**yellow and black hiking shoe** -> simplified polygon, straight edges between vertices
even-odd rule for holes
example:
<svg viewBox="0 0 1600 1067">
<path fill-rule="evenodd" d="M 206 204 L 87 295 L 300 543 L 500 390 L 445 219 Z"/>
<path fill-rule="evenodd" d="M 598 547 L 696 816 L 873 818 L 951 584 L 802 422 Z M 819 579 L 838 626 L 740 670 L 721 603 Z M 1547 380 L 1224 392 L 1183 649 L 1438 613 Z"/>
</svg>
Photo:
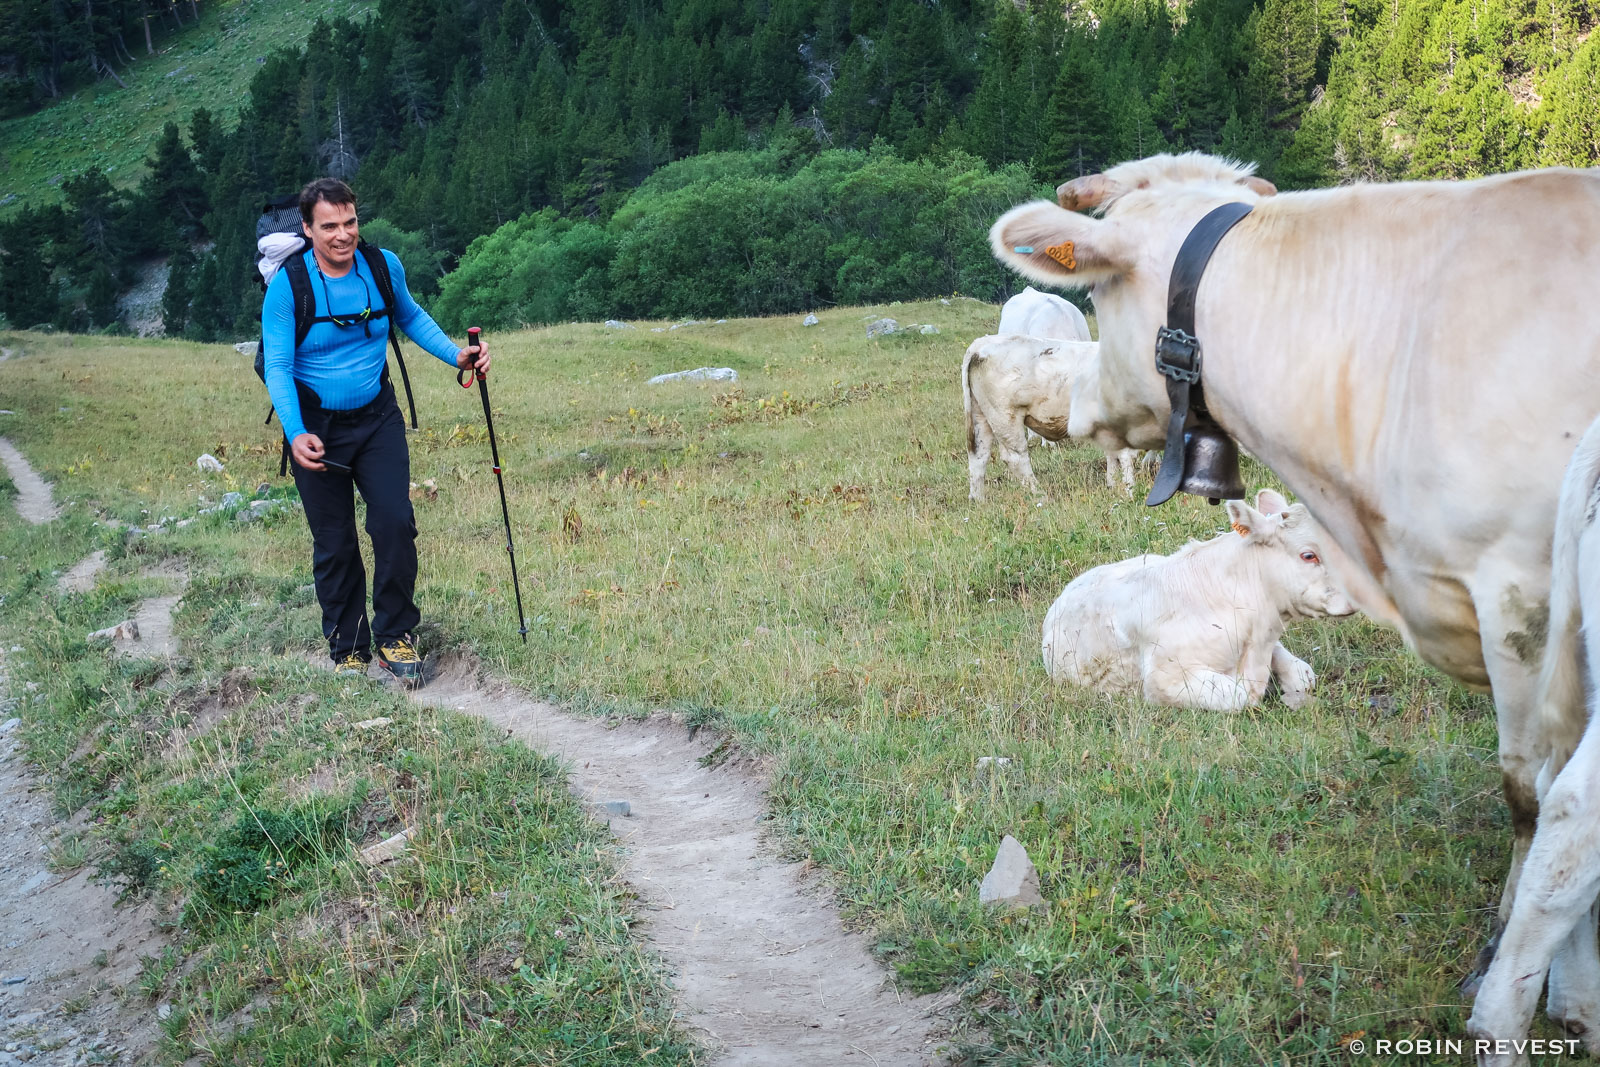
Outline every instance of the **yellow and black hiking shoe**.
<svg viewBox="0 0 1600 1067">
<path fill-rule="evenodd" d="M 379 642 L 376 652 L 378 664 L 408 688 L 416 688 L 423 683 L 422 658 L 416 650 L 409 636 Z"/>
<path fill-rule="evenodd" d="M 365 676 L 368 668 L 368 661 L 357 654 L 353 653 L 336 663 L 334 669 L 336 675 L 348 675 Z"/>
</svg>

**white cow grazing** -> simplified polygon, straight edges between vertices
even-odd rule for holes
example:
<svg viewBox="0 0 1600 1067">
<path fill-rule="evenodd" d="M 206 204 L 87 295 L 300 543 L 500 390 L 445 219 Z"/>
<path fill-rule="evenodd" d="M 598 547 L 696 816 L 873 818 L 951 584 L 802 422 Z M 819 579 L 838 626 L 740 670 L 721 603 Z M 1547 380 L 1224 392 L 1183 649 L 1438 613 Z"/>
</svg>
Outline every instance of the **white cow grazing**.
<svg viewBox="0 0 1600 1067">
<path fill-rule="evenodd" d="M 1076 306 L 1059 295 L 1042 292 L 1029 286 L 1006 301 L 1002 308 L 997 334 L 1017 334 L 1053 340 L 1078 341 L 1091 341 L 1091 333 L 1085 316 Z"/>
<path fill-rule="evenodd" d="M 968 348 L 962 363 L 962 385 L 969 455 L 969 499 L 983 501 L 985 474 L 994 446 L 998 445 L 1000 458 L 1030 492 L 1041 491 L 1028 457 L 1027 434 L 1032 431 L 1051 443 L 1067 438 L 1078 388 L 1090 393 L 1098 364 L 1096 342 L 1064 341 L 1021 335 L 990 335 L 976 339 Z M 1082 417 L 1083 436 L 1092 436 L 1107 453 L 1106 482 L 1112 487 L 1114 464 L 1120 464 L 1127 493 L 1133 493 L 1134 451 L 1108 446 L 1109 433 L 1095 435 L 1092 415 Z"/>
<path fill-rule="evenodd" d="M 1600 405 L 1600 304 L 1589 291 L 1600 272 L 1600 171 L 1557 169 L 1498 175 L 1473 181 L 1366 184 L 1283 194 L 1231 161 L 1193 154 L 1137 160 L 1060 186 L 1057 204 L 1033 203 L 1008 211 L 990 232 L 998 258 L 1043 284 L 1091 289 L 1099 322 L 1103 419 L 1134 445 L 1158 446 L 1171 410 L 1164 382 L 1153 368 L 1153 338 L 1165 318 L 1169 277 L 1178 248 L 1198 220 L 1220 204 L 1243 201 L 1255 207 L 1218 245 L 1196 294 L 1206 405 L 1222 427 L 1287 483 L 1326 530 L 1328 566 L 1359 608 L 1398 627 L 1421 658 L 1467 685 L 1492 689 L 1497 710 L 1501 766 L 1515 839 L 1500 919 L 1550 905 L 1544 898 L 1524 902 L 1517 885 L 1539 813 L 1535 780 L 1548 748 L 1535 698 L 1552 581 L 1549 560 L 1562 471 Z M 1549 1013 L 1600 1054 L 1600 960 L 1593 912 L 1586 910 L 1550 967 Z M 1493 960 L 1468 1025 L 1477 1037 L 1512 1042 L 1527 1034 L 1526 991 L 1536 998 L 1543 971 L 1537 955 L 1520 955 L 1512 962 Z M 1583 860 L 1573 851 L 1540 868 L 1540 893 L 1550 892 L 1552 870 L 1572 871 Z M 1491 1043 L 1484 1063 L 1513 1064 L 1526 1059 Z M 1543 820 L 1558 825 L 1577 816 L 1557 806 Z"/>
<path fill-rule="evenodd" d="M 1050 678 L 1106 692 L 1141 695 L 1150 703 L 1230 711 L 1261 702 L 1270 677 L 1277 681 L 1286 705 L 1297 709 L 1308 699 L 1316 678 L 1311 668 L 1286 650 L 1279 640 L 1289 619 L 1349 615 L 1356 609 L 1335 586 L 1320 558 L 1321 534 L 1303 505 L 1290 506 L 1277 492 L 1262 489 L 1253 508 L 1242 500 L 1226 503 L 1233 531 L 1203 542 L 1192 542 L 1171 556 L 1145 555 L 1092 569 L 1070 582 L 1049 610 L 1043 628 L 1043 658 Z"/>
</svg>

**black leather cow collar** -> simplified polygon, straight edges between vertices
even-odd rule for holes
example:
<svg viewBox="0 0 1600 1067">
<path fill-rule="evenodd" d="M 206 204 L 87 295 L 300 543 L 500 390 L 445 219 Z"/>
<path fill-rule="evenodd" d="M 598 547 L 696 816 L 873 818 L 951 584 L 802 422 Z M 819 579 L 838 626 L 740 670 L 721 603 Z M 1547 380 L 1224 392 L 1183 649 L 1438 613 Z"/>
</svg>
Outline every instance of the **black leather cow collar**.
<svg viewBox="0 0 1600 1067">
<path fill-rule="evenodd" d="M 1155 348 L 1155 368 L 1166 380 L 1171 409 L 1163 459 L 1146 502 L 1151 507 L 1165 502 L 1182 488 L 1186 473 L 1187 438 L 1199 431 L 1221 439 L 1224 435 L 1206 410 L 1201 379 L 1201 345 L 1195 334 L 1195 306 L 1198 286 L 1214 250 L 1230 229 L 1252 211 L 1252 205 L 1238 202 L 1219 205 L 1200 220 L 1185 238 L 1174 263 L 1170 279 L 1167 324 L 1158 331 Z"/>
</svg>

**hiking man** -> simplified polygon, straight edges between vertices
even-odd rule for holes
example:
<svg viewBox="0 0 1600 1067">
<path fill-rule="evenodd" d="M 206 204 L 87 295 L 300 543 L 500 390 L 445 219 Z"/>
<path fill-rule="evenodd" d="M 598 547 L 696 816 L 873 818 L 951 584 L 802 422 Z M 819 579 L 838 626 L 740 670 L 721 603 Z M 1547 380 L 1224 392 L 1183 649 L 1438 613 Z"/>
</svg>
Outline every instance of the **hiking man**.
<svg viewBox="0 0 1600 1067">
<path fill-rule="evenodd" d="M 316 314 L 299 345 L 288 270 L 278 270 L 267 287 L 262 314 L 264 377 L 293 458 L 293 472 L 312 535 L 314 581 L 330 651 L 338 673 L 365 674 L 375 644 L 379 664 L 409 688 L 422 683 L 422 662 L 411 633 L 421 616 L 413 598 L 417 572 L 416 529 L 410 497 L 409 458 L 403 419 L 386 369 L 389 330 L 397 326 L 418 345 L 453 367 L 486 370 L 490 363 L 488 344 L 459 348 L 411 297 L 400 261 L 389 251 L 359 249 L 355 193 L 342 181 L 324 177 L 307 184 L 299 196 L 299 211 L 310 248 L 299 254 L 310 278 Z M 366 574 L 356 530 L 353 487 L 368 505 L 365 527 L 373 543 L 372 614 L 368 620 Z M 387 307 L 367 256 L 381 255 L 391 279 L 395 308 Z"/>
</svg>

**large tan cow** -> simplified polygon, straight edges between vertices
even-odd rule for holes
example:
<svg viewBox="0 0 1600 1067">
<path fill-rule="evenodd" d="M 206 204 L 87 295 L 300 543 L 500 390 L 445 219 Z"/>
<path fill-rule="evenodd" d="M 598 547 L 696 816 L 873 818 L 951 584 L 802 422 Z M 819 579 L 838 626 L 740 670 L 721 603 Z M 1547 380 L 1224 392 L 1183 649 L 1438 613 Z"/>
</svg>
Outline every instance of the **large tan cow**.
<svg viewBox="0 0 1600 1067">
<path fill-rule="evenodd" d="M 1423 659 L 1470 686 L 1493 689 L 1498 715 L 1501 765 L 1516 841 L 1500 918 L 1525 905 L 1517 886 L 1538 813 L 1534 781 L 1544 755 L 1534 693 L 1547 623 L 1552 529 L 1563 466 L 1600 406 L 1600 303 L 1587 291 L 1600 276 L 1600 173 L 1553 169 L 1466 182 L 1371 184 L 1279 195 L 1244 166 L 1192 153 L 1137 161 L 1063 184 L 1056 203 L 1025 204 L 1001 217 L 990 234 L 997 257 L 1039 283 L 1092 289 L 1100 329 L 1102 417 L 1135 446 L 1159 447 L 1170 408 L 1164 384 L 1153 368 L 1152 341 L 1164 320 L 1169 276 L 1178 247 L 1199 218 L 1225 201 L 1255 202 L 1255 209 L 1220 242 L 1199 288 L 1196 309 L 1207 403 L 1215 419 L 1286 482 L 1328 532 L 1327 562 L 1359 608 L 1398 627 Z M 1559 948 L 1547 1010 L 1600 1053 L 1600 962 L 1591 914 Z M 1470 1023 L 1475 1034 L 1509 1041 L 1525 1034 L 1532 1006 L 1512 997 L 1513 985 L 1538 987 L 1544 964 L 1521 955 L 1514 975 L 1498 960 L 1485 979 Z M 1484 1062 L 1517 1063 L 1518 1054 L 1490 1052 Z"/>
</svg>

